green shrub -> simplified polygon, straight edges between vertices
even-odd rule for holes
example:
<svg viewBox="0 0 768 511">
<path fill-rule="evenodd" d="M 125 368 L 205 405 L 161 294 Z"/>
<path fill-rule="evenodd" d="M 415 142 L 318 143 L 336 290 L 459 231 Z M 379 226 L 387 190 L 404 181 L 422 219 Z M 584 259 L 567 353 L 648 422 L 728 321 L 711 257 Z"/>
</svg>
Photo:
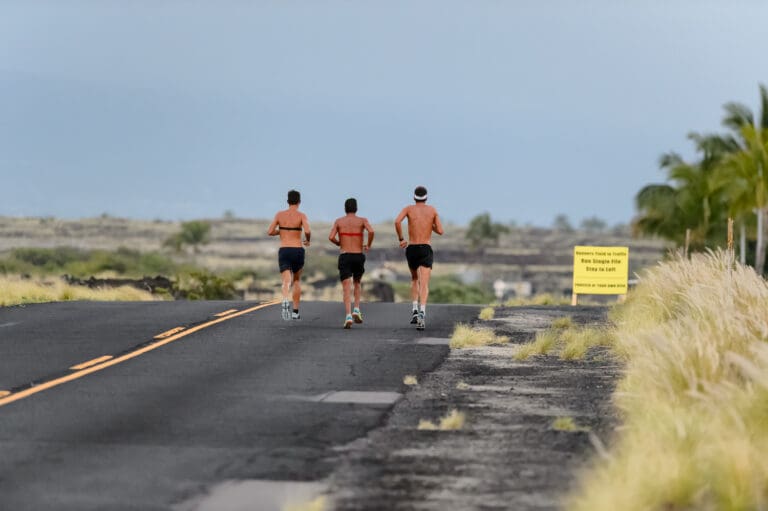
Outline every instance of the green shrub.
<svg viewBox="0 0 768 511">
<path fill-rule="evenodd" d="M 174 283 L 174 294 L 178 297 L 190 300 L 229 300 L 239 298 L 238 294 L 232 281 L 223 277 L 204 271 L 194 271 L 187 274 L 182 274 L 178 275 Z"/>
<path fill-rule="evenodd" d="M 486 304 L 492 302 L 494 298 L 493 294 L 489 290 L 477 285 L 472 285 L 464 284 L 455 276 L 439 277 L 431 279 L 429 300 L 433 303 L 440 303 L 479 304 Z"/>
<path fill-rule="evenodd" d="M 493 301 L 494 297 L 491 291 L 479 285 L 472 285 L 464 284 L 455 276 L 431 277 L 429 299 L 429 303 L 455 304 L 486 304 Z M 400 282 L 393 285 L 396 295 L 402 300 L 410 300 L 410 283 L 406 283 Z"/>
<path fill-rule="evenodd" d="M 53 274 L 58 275 L 64 273 L 80 277 L 86 277 L 106 272 L 113 272 L 119 275 L 134 277 L 159 274 L 168 275 L 178 271 L 178 267 L 171 259 L 157 252 L 142 253 L 137 250 L 121 247 L 115 251 L 97 250 L 82 250 L 70 247 L 58 247 L 56 248 L 20 248 L 12 250 L 9 256 L 0 260 L 0 273 L 33 274 Z"/>
</svg>

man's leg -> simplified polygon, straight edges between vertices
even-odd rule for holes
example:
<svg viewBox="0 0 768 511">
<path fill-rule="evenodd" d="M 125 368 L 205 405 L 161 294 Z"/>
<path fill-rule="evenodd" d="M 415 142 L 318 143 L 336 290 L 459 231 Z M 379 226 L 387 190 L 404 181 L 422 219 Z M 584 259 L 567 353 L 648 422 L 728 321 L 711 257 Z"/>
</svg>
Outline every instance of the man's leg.
<svg viewBox="0 0 768 511">
<path fill-rule="evenodd" d="M 423 310 L 427 303 L 429 294 L 429 284 L 431 276 L 431 268 L 422 266 L 418 268 L 419 294 L 419 302 L 421 305 L 421 310 Z"/>
<path fill-rule="evenodd" d="M 293 273 L 292 280 L 292 288 L 293 310 L 292 315 L 293 319 L 299 319 L 299 311 L 301 292 L 301 285 L 300 281 L 302 270 L 299 270 Z"/>
<path fill-rule="evenodd" d="M 431 275 L 431 268 L 422 266 L 418 268 L 419 282 L 419 289 L 420 307 L 417 322 L 417 329 L 422 330 L 425 328 L 425 322 L 426 306 L 429 294 L 429 283 Z"/>
<path fill-rule="evenodd" d="M 291 272 L 289 268 L 281 272 L 282 288 L 282 302 L 281 311 L 282 319 L 287 320 L 291 318 L 290 304 L 289 297 L 290 299 L 291 276 Z"/>
<path fill-rule="evenodd" d="M 344 328 L 350 328 L 353 322 L 351 313 L 352 311 L 351 298 L 353 282 L 353 278 L 349 277 L 342 281 L 343 294 L 343 298 L 345 307 L 345 317 Z"/>
<path fill-rule="evenodd" d="M 419 275 L 418 270 L 410 269 L 411 275 L 411 287 L 412 309 L 412 315 L 410 323 L 415 324 L 417 323 L 419 307 Z"/>
<path fill-rule="evenodd" d="M 345 308 L 345 315 L 351 315 L 352 303 L 351 305 L 352 300 L 351 296 L 352 292 L 353 281 L 352 276 L 342 281 L 343 293 L 343 297 Z"/>
<path fill-rule="evenodd" d="M 290 298 L 291 283 L 292 279 L 290 270 L 285 270 L 281 272 L 282 288 L 282 296 L 283 300 L 289 300 Z"/>
<path fill-rule="evenodd" d="M 361 291 L 361 279 L 356 278 L 353 283 L 354 295 L 354 307 L 352 313 L 353 320 L 357 323 L 363 323 L 362 316 L 360 311 Z"/>
</svg>

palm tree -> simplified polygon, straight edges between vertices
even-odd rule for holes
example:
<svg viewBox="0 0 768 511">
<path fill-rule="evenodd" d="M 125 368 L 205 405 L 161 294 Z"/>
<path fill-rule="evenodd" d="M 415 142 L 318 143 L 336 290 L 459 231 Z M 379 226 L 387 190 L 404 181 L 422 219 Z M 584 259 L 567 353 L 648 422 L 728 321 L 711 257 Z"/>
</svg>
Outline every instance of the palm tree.
<svg viewBox="0 0 768 511">
<path fill-rule="evenodd" d="M 731 154 L 722 164 L 719 181 L 727 187 L 726 195 L 730 211 L 739 221 L 741 233 L 741 251 L 742 263 L 745 262 L 746 229 L 747 215 L 754 213 L 757 219 L 755 268 L 762 272 L 766 255 L 765 217 L 766 211 L 766 200 L 764 186 L 766 169 L 763 150 L 768 124 L 768 89 L 760 83 L 760 114 L 758 120 L 748 107 L 742 104 L 733 102 L 724 105 L 725 115 L 721 123 L 731 130 L 733 134 L 721 137 L 721 141 Z"/>
<path fill-rule="evenodd" d="M 721 171 L 729 182 L 727 190 L 731 208 L 738 214 L 744 214 L 751 210 L 755 212 L 757 218 L 755 268 L 761 273 L 763 269 L 766 257 L 765 215 L 768 210 L 768 130 L 747 123 L 740 129 L 740 150 L 733 153 L 721 163 Z"/>
<path fill-rule="evenodd" d="M 691 247 L 695 250 L 700 250 L 709 245 L 721 243 L 724 237 L 725 205 L 722 198 L 722 186 L 717 173 L 718 164 L 727 148 L 727 142 L 717 136 L 692 133 L 688 137 L 695 143 L 697 151 L 702 155 L 699 161 L 692 163 L 685 162 L 681 156 L 673 152 L 664 154 L 660 159 L 660 167 L 667 170 L 667 179 L 673 184 L 653 184 L 645 187 L 636 195 L 636 205 L 640 214 L 635 220 L 633 226 L 636 234 L 655 234 L 671 240 L 680 246 L 684 242 L 686 229 L 691 229 Z"/>
</svg>

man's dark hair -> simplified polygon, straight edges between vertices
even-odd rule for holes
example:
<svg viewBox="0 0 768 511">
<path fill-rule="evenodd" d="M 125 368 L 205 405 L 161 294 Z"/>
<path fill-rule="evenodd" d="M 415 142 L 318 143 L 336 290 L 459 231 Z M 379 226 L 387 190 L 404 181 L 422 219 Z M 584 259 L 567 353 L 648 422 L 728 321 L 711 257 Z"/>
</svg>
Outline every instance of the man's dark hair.
<svg viewBox="0 0 768 511">
<path fill-rule="evenodd" d="M 345 213 L 356 213 L 358 208 L 357 206 L 357 202 L 355 198 L 350 198 L 345 201 L 344 207 L 345 209 Z"/>
<path fill-rule="evenodd" d="M 295 190 L 290 190 L 288 193 L 287 197 L 287 201 L 289 205 L 295 205 L 300 203 L 301 197 L 299 192 Z"/>
<path fill-rule="evenodd" d="M 423 186 L 419 186 L 415 188 L 414 193 L 414 199 L 418 202 L 424 202 L 428 199 L 426 199 L 427 195 L 427 189 Z M 416 197 L 423 197 L 423 199 L 419 199 Z"/>
</svg>

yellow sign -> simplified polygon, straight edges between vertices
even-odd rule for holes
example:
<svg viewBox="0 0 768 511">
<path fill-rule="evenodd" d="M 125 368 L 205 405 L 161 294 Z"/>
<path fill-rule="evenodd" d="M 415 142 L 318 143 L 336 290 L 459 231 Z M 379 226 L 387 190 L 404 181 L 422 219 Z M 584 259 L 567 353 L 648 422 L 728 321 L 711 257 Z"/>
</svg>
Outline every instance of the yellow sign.
<svg viewBox="0 0 768 511">
<path fill-rule="evenodd" d="M 628 285 L 628 267 L 629 251 L 628 247 L 575 246 L 574 251 L 573 294 L 626 294 Z"/>
</svg>

